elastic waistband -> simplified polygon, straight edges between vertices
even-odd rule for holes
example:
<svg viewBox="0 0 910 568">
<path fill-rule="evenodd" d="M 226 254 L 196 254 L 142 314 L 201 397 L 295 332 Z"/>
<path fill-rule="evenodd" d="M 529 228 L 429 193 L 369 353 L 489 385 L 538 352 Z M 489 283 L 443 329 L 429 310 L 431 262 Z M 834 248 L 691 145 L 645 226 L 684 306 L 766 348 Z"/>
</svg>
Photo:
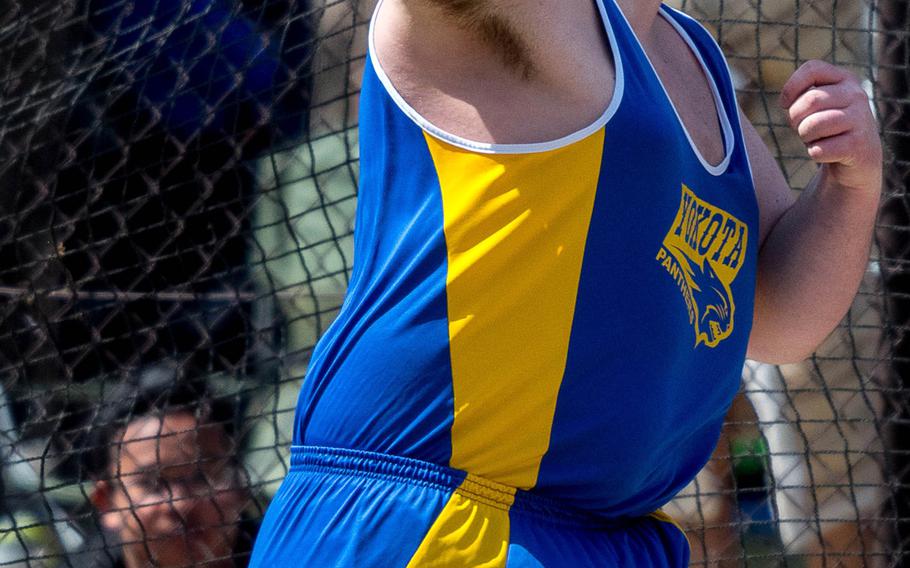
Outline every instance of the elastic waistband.
<svg viewBox="0 0 910 568">
<path fill-rule="evenodd" d="M 456 489 L 464 480 L 466 476 L 464 472 L 416 459 L 360 450 L 315 446 L 291 446 L 291 471 L 335 470 L 342 472 L 380 478 L 391 478 L 446 489 Z M 508 490 L 507 486 L 502 486 L 504 499 Z"/>
<path fill-rule="evenodd" d="M 455 469 L 416 459 L 367 451 L 315 446 L 291 446 L 291 472 L 327 472 L 395 481 L 413 485 L 421 485 L 458 493 L 470 498 L 507 511 L 532 514 L 551 521 L 598 529 L 626 526 L 648 520 L 650 517 L 607 519 L 586 511 L 564 505 L 556 500 L 538 495 Z"/>
</svg>

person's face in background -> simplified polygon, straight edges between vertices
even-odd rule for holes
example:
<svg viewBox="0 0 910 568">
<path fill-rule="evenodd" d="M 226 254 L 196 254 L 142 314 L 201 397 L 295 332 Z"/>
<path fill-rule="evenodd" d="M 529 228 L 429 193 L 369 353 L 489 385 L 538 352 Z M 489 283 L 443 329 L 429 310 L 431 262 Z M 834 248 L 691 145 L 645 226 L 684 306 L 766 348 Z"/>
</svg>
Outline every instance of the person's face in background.
<svg viewBox="0 0 910 568">
<path fill-rule="evenodd" d="M 144 416 L 131 421 L 114 442 L 108 480 L 97 482 L 92 500 L 99 511 L 104 528 L 119 535 L 126 565 L 130 568 L 152 565 L 168 568 L 201 564 L 208 566 L 233 566 L 231 557 L 245 494 L 240 488 L 239 472 L 230 458 L 233 448 L 222 426 L 204 423 L 188 412 L 176 412 L 158 416 Z"/>
</svg>

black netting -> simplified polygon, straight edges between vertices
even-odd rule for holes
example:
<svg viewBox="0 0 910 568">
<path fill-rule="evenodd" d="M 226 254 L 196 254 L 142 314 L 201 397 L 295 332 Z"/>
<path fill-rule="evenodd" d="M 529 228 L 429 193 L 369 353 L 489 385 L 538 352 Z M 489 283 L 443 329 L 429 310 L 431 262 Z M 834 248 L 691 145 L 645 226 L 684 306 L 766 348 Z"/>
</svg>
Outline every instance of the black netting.
<svg viewBox="0 0 910 568">
<path fill-rule="evenodd" d="M 371 1 L 349 0 L 0 0 L 0 475 L 0 566 L 115 565 L 123 549 L 142 550 L 166 566 L 165 547 L 186 564 L 229 558 L 244 566 L 262 512 L 285 474 L 297 392 L 312 348 L 340 307 L 351 268 L 353 219 L 358 171 L 357 100 Z M 745 111 L 779 160 L 793 189 L 803 188 L 815 170 L 775 101 L 781 86 L 800 63 L 816 57 L 847 66 L 864 81 L 886 142 L 886 184 L 875 249 L 863 286 L 848 317 L 810 361 L 780 368 L 750 363 L 714 459 L 667 509 L 688 529 L 695 564 L 730 566 L 880 566 L 902 564 L 910 540 L 908 360 L 910 213 L 905 187 L 910 164 L 910 16 L 904 0 L 683 0 L 673 2 L 709 26 L 726 50 Z M 135 508 L 156 506 L 197 508 L 222 540 L 202 526 L 184 527 L 179 547 L 139 521 Z M 165 450 L 180 454 L 162 470 Z M 112 535 L 116 522 L 132 531 Z"/>
</svg>

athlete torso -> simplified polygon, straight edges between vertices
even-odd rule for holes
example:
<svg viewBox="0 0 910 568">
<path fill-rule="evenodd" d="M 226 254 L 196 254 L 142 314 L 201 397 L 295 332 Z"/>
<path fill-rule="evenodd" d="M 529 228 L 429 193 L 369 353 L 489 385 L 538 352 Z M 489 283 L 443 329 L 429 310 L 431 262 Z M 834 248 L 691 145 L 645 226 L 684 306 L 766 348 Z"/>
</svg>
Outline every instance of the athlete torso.
<svg viewBox="0 0 910 568">
<path fill-rule="evenodd" d="M 604 85 L 597 112 L 567 102 L 584 91 L 574 92 L 560 105 L 559 89 L 516 86 L 510 99 L 511 78 L 469 89 L 457 82 L 437 90 L 421 83 L 394 53 L 394 43 L 378 43 L 374 27 L 361 98 L 361 175 L 353 276 L 341 314 L 318 346 L 300 394 L 294 444 L 362 450 L 430 461 L 608 517 L 637 516 L 657 509 L 691 479 L 711 454 L 727 407 L 737 389 L 751 324 L 759 231 L 754 191 L 728 70 L 713 40 L 696 22 L 663 8 L 654 33 L 673 33 L 682 49 L 666 48 L 653 64 L 618 6 L 609 0 L 591 3 L 603 48 L 587 59 L 563 62 L 565 67 L 587 77 L 572 84 Z M 695 87 L 684 97 L 678 80 L 662 80 L 661 67 L 692 61 L 708 100 Z M 464 103 L 455 112 L 441 111 L 457 100 Z M 510 105 L 515 125 L 504 119 Z"/>
</svg>

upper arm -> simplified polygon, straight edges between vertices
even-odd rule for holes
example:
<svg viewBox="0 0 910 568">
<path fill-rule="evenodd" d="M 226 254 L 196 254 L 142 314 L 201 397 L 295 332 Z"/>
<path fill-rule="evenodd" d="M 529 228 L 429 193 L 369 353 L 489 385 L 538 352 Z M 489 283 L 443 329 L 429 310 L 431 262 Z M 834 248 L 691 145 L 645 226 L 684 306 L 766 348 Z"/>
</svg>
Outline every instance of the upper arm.
<svg viewBox="0 0 910 568">
<path fill-rule="evenodd" d="M 759 257 L 763 252 L 763 246 L 770 233 L 794 202 L 791 190 L 778 164 L 749 120 L 740 112 L 740 118 L 746 147 L 750 161 L 756 198 L 759 210 Z M 747 357 L 769 360 L 768 353 L 775 353 L 775 340 L 779 335 L 778 331 L 758 324 L 765 319 L 767 306 L 761 301 L 763 296 L 761 292 L 763 281 L 759 270 L 755 302 L 755 316 L 747 350 Z"/>
<path fill-rule="evenodd" d="M 759 135 L 749 120 L 740 111 L 740 118 L 746 147 L 751 164 L 754 188 L 759 209 L 759 246 L 761 246 L 776 223 L 795 201 L 790 188 L 776 161 Z"/>
</svg>

